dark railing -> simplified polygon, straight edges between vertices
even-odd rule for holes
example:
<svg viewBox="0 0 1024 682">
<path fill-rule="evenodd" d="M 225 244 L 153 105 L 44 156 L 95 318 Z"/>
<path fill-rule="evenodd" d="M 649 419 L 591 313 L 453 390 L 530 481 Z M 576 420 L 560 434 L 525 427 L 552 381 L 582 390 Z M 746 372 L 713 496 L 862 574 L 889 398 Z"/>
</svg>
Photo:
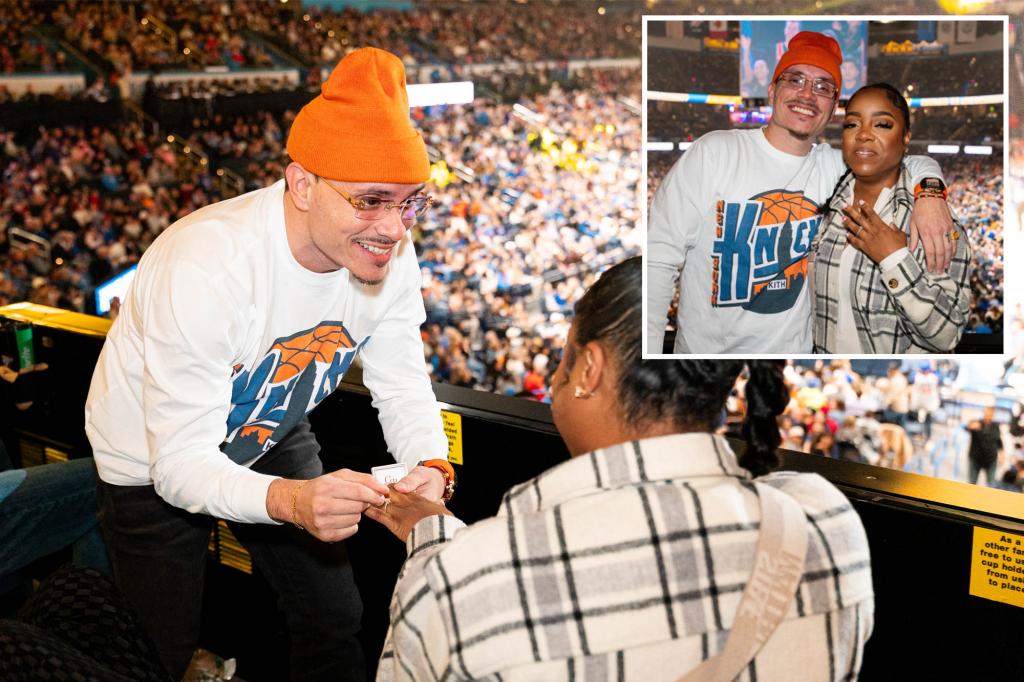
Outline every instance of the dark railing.
<svg viewBox="0 0 1024 682">
<path fill-rule="evenodd" d="M 1024 609 L 969 594 L 972 538 L 988 529 L 1020 537 L 1024 530 L 1024 495 L 889 469 L 781 450 L 783 468 L 822 475 L 849 497 L 864 524 L 870 546 L 875 600 L 874 632 L 866 647 L 861 679 L 1023 679 L 1024 659 L 1014 655 L 964 657 L 963 650 L 1014 652 L 1024 629 Z M 549 405 L 445 385 L 433 385 L 443 408 L 460 417 L 463 462 L 456 465 L 460 483 L 449 509 L 469 523 L 495 514 L 506 489 L 564 461 L 569 456 L 553 425 Z M 49 363 L 51 379 L 41 378 L 35 406 L 27 412 L 5 411 L 0 420 L 0 434 L 21 454 L 52 451 L 88 456 L 88 445 L 71 447 L 83 440 L 83 405 L 106 321 L 39 306 L 31 313 L 17 306 L 0 312 L 0 317 L 34 321 L 37 361 Z M 280 622 L 273 596 L 259 576 L 246 574 L 243 554 L 232 555 L 224 537 L 219 536 L 218 552 L 209 567 L 202 645 L 214 651 L 232 652 L 243 665 L 240 675 L 253 680 L 281 679 L 287 675 L 287 642 L 271 624 Z M 360 471 L 389 460 L 380 426 L 358 369 L 353 367 L 338 389 L 310 415 L 327 471 L 344 466 Z M 379 525 L 366 522 L 347 544 L 364 605 L 362 642 L 372 669 L 388 626 L 388 605 L 404 552 L 404 546 Z M 964 623 L 984 623 L 984 627 L 964 627 Z"/>
</svg>

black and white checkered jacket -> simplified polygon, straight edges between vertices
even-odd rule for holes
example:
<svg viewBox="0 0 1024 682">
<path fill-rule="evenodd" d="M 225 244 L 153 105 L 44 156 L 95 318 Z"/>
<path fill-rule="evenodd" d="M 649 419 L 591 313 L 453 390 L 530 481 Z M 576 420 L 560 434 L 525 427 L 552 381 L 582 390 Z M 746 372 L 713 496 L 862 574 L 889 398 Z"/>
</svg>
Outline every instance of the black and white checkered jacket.
<svg viewBox="0 0 1024 682">
<path fill-rule="evenodd" d="M 968 323 L 971 291 L 969 286 L 971 250 L 967 233 L 953 215 L 954 228 L 963 236 L 955 242 L 955 252 L 947 272 L 938 275 L 928 272 L 922 245 L 885 271 L 859 250 L 854 257 L 850 286 L 858 337 L 864 353 L 893 354 L 924 352 L 946 353 L 954 349 Z M 835 353 L 839 313 L 840 260 L 847 243 L 841 208 L 852 203 L 855 179 L 849 172 L 841 181 L 827 208 L 828 212 L 811 247 L 809 268 L 814 306 L 813 332 L 815 353 Z M 887 223 L 892 223 L 908 234 L 913 202 L 913 187 L 905 164 L 896 185 L 880 216 Z"/>
<path fill-rule="evenodd" d="M 507 492 L 498 516 L 467 527 L 450 515 L 429 517 L 416 525 L 407 542 L 409 555 L 398 582 L 391 606 L 391 624 L 378 671 L 378 680 L 663 680 L 672 680 L 723 648 L 751 568 L 759 532 L 759 504 L 749 473 L 739 467 L 725 439 L 705 433 L 674 435 L 627 443 L 574 458 Z M 788 616 L 740 678 L 763 680 L 845 680 L 857 677 L 863 648 L 873 626 L 873 601 L 868 544 L 858 516 L 839 491 L 815 474 L 778 473 L 760 479 L 795 498 L 806 511 L 811 533 L 804 576 Z"/>
</svg>

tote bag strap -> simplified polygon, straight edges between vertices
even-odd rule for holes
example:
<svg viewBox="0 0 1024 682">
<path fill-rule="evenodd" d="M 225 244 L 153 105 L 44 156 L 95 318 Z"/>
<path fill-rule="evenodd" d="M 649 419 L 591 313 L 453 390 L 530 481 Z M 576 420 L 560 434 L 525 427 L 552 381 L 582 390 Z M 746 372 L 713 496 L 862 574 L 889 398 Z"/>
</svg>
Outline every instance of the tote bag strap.
<svg viewBox="0 0 1024 682">
<path fill-rule="evenodd" d="M 737 678 L 759 651 L 787 614 L 803 575 L 808 541 L 808 524 L 802 507 L 788 495 L 768 485 L 755 482 L 760 501 L 761 522 L 753 572 L 745 588 L 725 646 L 720 653 L 703 661 L 699 666 L 679 678 L 679 682 L 720 682 Z"/>
</svg>

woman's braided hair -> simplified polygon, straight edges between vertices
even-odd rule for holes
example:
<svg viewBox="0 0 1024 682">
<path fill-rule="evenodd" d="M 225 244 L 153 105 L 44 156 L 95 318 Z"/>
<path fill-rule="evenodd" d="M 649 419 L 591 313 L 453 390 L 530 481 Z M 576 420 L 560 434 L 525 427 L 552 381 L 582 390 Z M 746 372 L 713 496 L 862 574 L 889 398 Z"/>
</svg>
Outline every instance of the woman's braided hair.
<svg viewBox="0 0 1024 682">
<path fill-rule="evenodd" d="M 748 446 L 739 463 L 755 475 L 765 474 L 778 465 L 776 449 L 781 441 L 776 419 L 786 406 L 789 398 L 782 371 L 785 361 L 751 360 L 641 360 L 641 284 L 642 262 L 635 256 L 606 271 L 575 306 L 575 349 L 593 341 L 601 343 L 612 358 L 619 373 L 617 389 L 622 409 L 621 419 L 633 425 L 668 421 L 681 431 L 714 431 L 720 425 L 724 406 L 737 378 L 746 366 L 750 371 L 746 386 L 747 415 L 741 430 Z M 573 348 L 567 347 L 566 368 L 571 369 L 575 360 Z"/>
</svg>

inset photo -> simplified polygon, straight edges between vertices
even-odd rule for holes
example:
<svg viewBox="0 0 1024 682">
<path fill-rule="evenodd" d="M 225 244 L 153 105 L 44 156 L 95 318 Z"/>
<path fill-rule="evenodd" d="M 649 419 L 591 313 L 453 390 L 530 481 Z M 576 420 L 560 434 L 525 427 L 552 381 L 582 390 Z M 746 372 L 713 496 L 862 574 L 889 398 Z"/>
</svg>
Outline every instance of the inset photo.
<svg viewBox="0 0 1024 682">
<path fill-rule="evenodd" d="M 865 19 L 861 17 L 722 18 L 644 17 L 644 129 L 647 195 L 644 259 L 644 357 L 743 355 L 812 355 L 1001 354 L 1003 350 L 1003 242 L 1008 23 L 1005 17 Z"/>
</svg>

